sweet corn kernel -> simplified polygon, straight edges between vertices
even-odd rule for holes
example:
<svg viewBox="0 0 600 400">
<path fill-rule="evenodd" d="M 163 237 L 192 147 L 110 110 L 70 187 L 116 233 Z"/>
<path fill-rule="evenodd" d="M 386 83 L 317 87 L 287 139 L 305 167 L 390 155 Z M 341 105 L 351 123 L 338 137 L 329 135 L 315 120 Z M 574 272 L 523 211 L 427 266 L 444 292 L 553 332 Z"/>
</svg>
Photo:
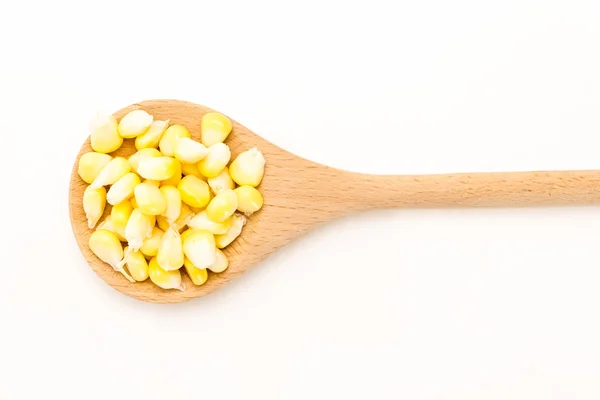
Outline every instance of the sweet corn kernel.
<svg viewBox="0 0 600 400">
<path fill-rule="evenodd" d="M 210 199 L 210 191 L 207 183 L 192 175 L 186 175 L 180 182 L 177 187 L 180 192 L 182 201 L 192 207 L 197 207 L 201 208 L 206 206 Z"/>
<path fill-rule="evenodd" d="M 142 149 L 138 151 L 129 157 L 129 161 L 131 166 L 131 171 L 137 173 L 139 163 L 143 158 L 150 157 L 161 157 L 162 155 L 157 149 L 153 148 L 145 148 L 147 149 Z"/>
<path fill-rule="evenodd" d="M 125 259 L 125 263 L 130 274 L 134 280 L 140 282 L 146 280 L 148 277 L 148 264 L 143 254 L 139 251 L 130 251 L 127 246 L 124 253 L 126 254 Z"/>
<path fill-rule="evenodd" d="M 143 214 L 139 209 L 134 209 L 127 223 L 125 231 L 125 237 L 131 250 L 139 250 L 143 244 L 145 239 L 151 237 L 155 221 L 155 217 Z"/>
<path fill-rule="evenodd" d="M 167 128 L 162 137 L 159 143 L 159 148 L 161 152 L 164 156 L 173 157 L 174 153 L 175 140 L 178 138 L 183 137 L 191 138 L 191 135 L 188 129 L 182 125 L 176 124 Z"/>
<path fill-rule="evenodd" d="M 169 178 L 160 182 L 160 186 L 172 186 L 177 187 L 182 178 L 182 164 L 178 160 L 174 160 L 176 161 L 175 166 L 175 173 Z"/>
<path fill-rule="evenodd" d="M 229 168 L 229 172 L 232 179 L 240 186 L 246 185 L 255 187 L 259 185 L 264 175 L 265 159 L 261 152 L 256 147 L 239 154 L 237 158 L 232 162 Z"/>
<path fill-rule="evenodd" d="M 229 171 L 227 167 L 224 168 L 216 177 L 210 178 L 207 181 L 213 193 L 216 194 L 226 189 L 235 189 L 235 184 L 229 175 Z"/>
<path fill-rule="evenodd" d="M 140 160 L 137 171 L 138 171 L 139 175 L 146 179 L 161 181 L 168 179 L 174 175 L 177 170 L 177 160 L 170 157 L 164 157 L 145 157 Z"/>
<path fill-rule="evenodd" d="M 158 227 L 154 227 L 152 231 L 152 236 L 144 240 L 140 250 L 145 256 L 149 257 L 153 257 L 157 255 L 158 250 L 162 236 L 164 232 Z"/>
<path fill-rule="evenodd" d="M 118 125 L 118 131 L 120 135 L 124 138 L 133 138 L 138 136 L 144 133 L 149 128 L 153 121 L 153 116 L 149 114 L 143 110 L 133 110 L 124 116 L 120 121 Z"/>
<path fill-rule="evenodd" d="M 104 186 L 113 184 L 123 177 L 125 175 L 130 172 L 131 167 L 127 159 L 120 157 L 115 157 L 102 169 L 96 178 L 90 186 L 95 189 Z"/>
<path fill-rule="evenodd" d="M 113 206 L 111 210 L 111 217 L 114 222 L 125 227 L 133 210 L 133 208 L 130 201 L 124 201 L 120 203 Z"/>
<path fill-rule="evenodd" d="M 160 266 L 157 261 L 157 257 L 155 257 L 150 260 L 149 265 L 149 276 L 152 282 L 158 286 L 163 289 L 176 289 L 181 291 L 185 291 L 185 286 L 182 282 L 181 278 L 181 274 L 179 270 L 166 271 L 162 268 Z"/>
<path fill-rule="evenodd" d="M 90 236 L 88 243 L 90 250 L 99 258 L 104 262 L 108 264 L 116 271 L 124 275 L 129 281 L 134 282 L 133 278 L 123 269 L 123 248 L 116 235 L 108 230 L 95 230 Z"/>
<path fill-rule="evenodd" d="M 118 133 L 118 124 L 114 116 L 99 114 L 90 122 L 90 140 L 92 149 L 97 152 L 102 153 L 109 153 L 118 149 L 123 144 L 123 138 Z"/>
<path fill-rule="evenodd" d="M 184 260 L 184 266 L 189 277 L 193 284 L 199 286 L 203 284 L 207 281 L 208 275 L 207 270 L 198 268 L 186 257 Z"/>
<path fill-rule="evenodd" d="M 191 175 L 195 176 L 200 179 L 205 181 L 208 179 L 207 178 L 201 175 L 198 169 L 197 164 L 188 164 L 182 163 L 182 173 L 184 176 Z"/>
<path fill-rule="evenodd" d="M 216 246 L 221 249 L 224 248 L 233 242 L 241 233 L 242 229 L 246 222 L 246 219 L 244 215 L 236 213 L 232 217 L 232 221 L 230 229 L 224 234 L 220 235 L 215 235 Z"/>
<path fill-rule="evenodd" d="M 145 181 L 135 187 L 134 194 L 139 210 L 146 215 L 160 215 L 164 213 L 167 207 L 167 200 L 156 185 L 154 183 Z"/>
<path fill-rule="evenodd" d="M 181 212 L 182 204 L 181 197 L 180 193 L 176 187 L 170 186 L 161 186 L 160 191 L 166 200 L 167 204 L 165 212 L 162 215 L 166 218 L 168 222 L 173 223 L 179 218 Z"/>
<path fill-rule="evenodd" d="M 175 139 L 174 144 L 174 149 L 173 149 L 175 158 L 181 162 L 191 164 L 199 162 L 202 159 L 208 154 L 208 149 L 202 144 L 190 138 L 186 137 L 180 137 Z"/>
<path fill-rule="evenodd" d="M 140 135 L 136 137 L 135 141 L 135 145 L 136 149 L 140 150 L 146 148 L 158 148 L 159 142 L 167 128 L 169 123 L 168 119 L 167 121 L 153 121 L 147 131 Z"/>
<path fill-rule="evenodd" d="M 240 186 L 234 190 L 237 197 L 238 202 L 237 209 L 241 212 L 248 216 L 261 209 L 263 205 L 263 198 L 259 191 L 255 188 L 251 186 Z"/>
<path fill-rule="evenodd" d="M 160 267 L 167 271 L 176 270 L 182 267 L 184 262 L 184 255 L 182 243 L 180 235 L 178 231 L 170 227 L 163 235 L 159 246 L 156 258 Z"/>
<path fill-rule="evenodd" d="M 215 273 L 220 273 L 224 271 L 228 268 L 229 264 L 228 260 L 224 253 L 219 249 L 216 249 L 216 259 L 214 263 L 210 266 L 206 267 L 210 270 Z"/>
<path fill-rule="evenodd" d="M 216 248 L 214 235 L 206 231 L 194 231 L 192 234 L 188 235 L 183 243 L 183 253 L 192 263 L 192 264 L 198 268 L 205 268 L 213 264 L 216 259 Z"/>
<path fill-rule="evenodd" d="M 204 115 L 201 121 L 201 140 L 204 145 L 208 147 L 220 142 L 224 142 L 232 129 L 232 124 L 230 120 L 222 114 L 212 112 Z"/>
<path fill-rule="evenodd" d="M 94 228 L 101 217 L 103 215 L 106 204 L 106 189 L 102 187 L 95 189 L 89 186 L 85 190 L 83 196 L 83 208 L 88 222 L 88 226 L 90 229 Z"/>
<path fill-rule="evenodd" d="M 126 242 L 125 235 L 125 230 L 126 224 L 119 224 L 114 221 L 110 215 L 97 226 L 96 230 L 100 230 L 102 229 L 107 230 L 115 234 L 121 242 Z"/>
<path fill-rule="evenodd" d="M 229 162 L 231 155 L 229 147 L 223 143 L 216 143 L 208 148 L 208 154 L 201 160 L 197 164 L 199 172 L 207 178 L 214 178 L 224 169 Z"/>
<path fill-rule="evenodd" d="M 225 189 L 218 194 L 211 200 L 206 209 L 207 216 L 214 222 L 223 222 L 233 215 L 238 206 L 238 202 L 236 194 L 232 189 Z"/>
<path fill-rule="evenodd" d="M 113 205 L 118 204 L 129 198 L 133 193 L 135 187 L 140 184 L 140 180 L 137 174 L 130 172 L 125 175 L 111 186 L 107 194 L 107 200 L 109 204 Z"/>
<path fill-rule="evenodd" d="M 91 184 L 100 172 L 112 159 L 110 155 L 102 153 L 94 152 L 89 152 L 82 155 L 79 160 L 78 173 L 82 180 L 89 184 Z"/>
<path fill-rule="evenodd" d="M 230 228 L 232 223 L 233 217 L 229 218 L 219 223 L 212 221 L 208 216 L 205 210 L 197 214 L 188 222 L 188 226 L 192 229 L 197 230 L 204 230 L 217 235 L 225 234 Z"/>
</svg>

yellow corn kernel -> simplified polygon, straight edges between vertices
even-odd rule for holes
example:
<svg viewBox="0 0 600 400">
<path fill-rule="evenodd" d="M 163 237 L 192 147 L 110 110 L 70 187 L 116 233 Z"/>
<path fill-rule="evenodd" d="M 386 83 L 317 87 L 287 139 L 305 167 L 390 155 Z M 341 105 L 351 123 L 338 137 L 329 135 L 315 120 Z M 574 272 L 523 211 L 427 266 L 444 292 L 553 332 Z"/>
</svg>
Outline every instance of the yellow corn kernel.
<svg viewBox="0 0 600 400">
<path fill-rule="evenodd" d="M 230 229 L 224 234 L 220 235 L 215 235 L 216 246 L 220 249 L 224 248 L 233 242 L 241 233 L 242 229 L 246 222 L 246 219 L 244 215 L 236 213 L 232 217 L 232 221 Z"/>
<path fill-rule="evenodd" d="M 184 260 L 184 265 L 185 269 L 193 284 L 199 286 L 203 284 L 207 281 L 208 275 L 207 270 L 198 268 L 186 257 Z"/>
<path fill-rule="evenodd" d="M 101 217 L 103 215 L 106 204 L 106 189 L 102 187 L 95 189 L 89 186 L 85 190 L 83 196 L 83 208 L 88 222 L 88 226 L 90 229 L 94 228 Z"/>
<path fill-rule="evenodd" d="M 95 230 L 90 236 L 88 243 L 90 250 L 100 259 L 111 266 L 116 271 L 124 275 L 129 281 L 134 282 L 133 278 L 123 269 L 123 255 L 124 255 L 122 246 L 115 234 L 107 230 Z"/>
<path fill-rule="evenodd" d="M 197 164 L 199 172 L 207 178 L 214 178 L 222 171 L 229 162 L 231 155 L 229 147 L 223 143 L 216 143 L 208 148 L 208 154 L 201 160 Z"/>
<path fill-rule="evenodd" d="M 160 215 L 164 213 L 167 207 L 167 200 L 156 185 L 151 182 L 145 181 L 135 187 L 134 194 L 139 210 L 146 215 Z"/>
<path fill-rule="evenodd" d="M 202 144 L 190 138 L 186 137 L 177 137 L 174 142 L 174 155 L 176 159 L 183 163 L 193 164 L 198 162 L 205 157 L 208 153 L 208 149 Z"/>
<path fill-rule="evenodd" d="M 158 216 L 156 217 L 159 227 L 164 231 L 168 230 L 168 228 L 172 225 L 180 232 L 181 232 L 185 229 L 188 222 L 196 215 L 192 212 L 190 207 L 186 204 L 182 203 L 180 215 L 177 219 L 174 224 L 171 224 L 169 222 L 164 216 Z"/>
<path fill-rule="evenodd" d="M 228 268 L 229 263 L 227 258 L 225 255 L 220 249 L 216 249 L 216 259 L 214 263 L 210 266 L 206 267 L 210 270 L 215 273 L 220 273 L 224 271 Z"/>
<path fill-rule="evenodd" d="M 161 157 L 162 155 L 157 149 L 153 148 L 146 148 L 138 151 L 129 157 L 129 161 L 131 166 L 131 171 L 137 173 L 138 166 L 140 161 L 144 158 L 149 157 Z"/>
<path fill-rule="evenodd" d="M 197 214 L 188 222 L 188 226 L 192 229 L 197 230 L 203 230 L 207 231 L 216 235 L 221 235 L 226 233 L 230 228 L 232 223 L 233 217 L 229 218 L 219 223 L 212 221 L 208 216 L 205 210 Z"/>
<path fill-rule="evenodd" d="M 124 201 L 120 203 L 115 205 L 114 204 L 111 210 L 111 217 L 114 222 L 123 226 L 126 226 L 128 220 L 133 210 L 133 208 L 130 201 Z"/>
<path fill-rule="evenodd" d="M 126 242 L 125 235 L 125 230 L 126 224 L 119 224 L 112 220 L 112 218 L 109 214 L 97 227 L 96 230 L 100 230 L 102 229 L 107 230 L 115 234 L 121 242 Z"/>
<path fill-rule="evenodd" d="M 153 116 L 149 114 L 143 110 L 133 110 L 124 116 L 120 121 L 118 125 L 118 131 L 120 135 L 124 138 L 133 138 L 138 136 L 144 133 L 149 128 L 153 121 Z"/>
<path fill-rule="evenodd" d="M 118 149 L 123 144 L 123 138 L 118 133 L 118 124 L 114 116 L 108 115 L 98 114 L 90 123 L 89 127 L 90 131 L 90 140 L 92 149 L 99 153 L 109 153 Z"/>
<path fill-rule="evenodd" d="M 160 215 L 158 216 L 156 216 L 156 222 L 160 229 L 166 232 L 170 227 L 171 226 L 165 217 L 164 217 Z"/>
<path fill-rule="evenodd" d="M 195 176 L 200 179 L 206 181 L 207 178 L 201 175 L 198 169 L 197 164 L 188 164 L 182 163 L 182 173 L 184 176 L 191 175 Z"/>
<path fill-rule="evenodd" d="M 263 198 L 260 192 L 255 188 L 251 186 L 240 186 L 234 190 L 238 200 L 237 204 L 237 209 L 241 212 L 248 216 L 261 209 L 263 205 Z"/>
<path fill-rule="evenodd" d="M 170 157 L 164 157 L 146 157 L 141 159 L 138 166 L 138 171 L 139 175 L 146 179 L 160 181 L 168 179 L 174 175 L 177 170 L 177 160 Z"/>
<path fill-rule="evenodd" d="M 143 214 L 139 209 L 134 209 L 127 223 L 125 231 L 125 237 L 131 250 L 139 250 L 143 244 L 145 239 L 151 237 L 155 221 L 155 217 Z"/>
<path fill-rule="evenodd" d="M 89 152 L 82 155 L 79 160 L 78 173 L 82 180 L 89 184 L 91 184 L 100 172 L 112 159 L 110 155 L 102 153 L 94 152 Z"/>
<path fill-rule="evenodd" d="M 222 191 L 226 189 L 235 189 L 235 184 L 229 175 L 229 171 L 227 167 L 225 167 L 216 177 L 210 178 L 207 181 L 214 194 L 218 194 Z"/>
<path fill-rule="evenodd" d="M 127 159 L 120 157 L 115 157 L 102 169 L 91 185 L 95 189 L 104 186 L 108 185 L 112 185 L 125 175 L 130 172 L 130 165 Z"/>
<path fill-rule="evenodd" d="M 193 175 L 186 175 L 180 182 L 177 187 L 180 192 L 182 201 L 192 207 L 196 207 L 201 208 L 206 206 L 210 199 L 210 191 L 207 183 Z"/>
<path fill-rule="evenodd" d="M 160 186 L 172 186 L 176 187 L 179 183 L 182 178 L 182 164 L 178 160 L 174 160 L 176 161 L 175 166 L 175 173 L 169 178 L 160 182 Z"/>
<path fill-rule="evenodd" d="M 176 289 L 181 291 L 185 291 L 185 286 L 182 282 L 181 278 L 181 274 L 179 270 L 166 271 L 160 267 L 157 261 L 157 257 L 155 257 L 150 260 L 149 265 L 149 276 L 152 282 L 159 287 L 163 289 Z"/>
<path fill-rule="evenodd" d="M 135 187 L 140 184 L 140 180 L 137 174 L 130 172 L 125 175 L 111 186 L 107 194 L 107 200 L 109 204 L 113 205 L 118 204 L 129 198 L 133 193 Z"/>
<path fill-rule="evenodd" d="M 141 282 L 148 278 L 148 264 L 143 254 L 139 251 L 130 251 L 128 247 L 126 247 L 124 252 L 126 256 L 125 257 L 125 261 L 128 271 L 135 281 Z"/>
<path fill-rule="evenodd" d="M 204 145 L 208 147 L 220 142 L 224 142 L 232 129 L 232 124 L 230 120 L 222 114 L 212 112 L 204 115 L 201 121 L 201 140 Z"/>
<path fill-rule="evenodd" d="M 138 206 L 136 200 L 135 201 L 135 196 L 133 196 L 132 198 L 131 196 L 130 203 L 133 209 L 138 208 Z"/>
<path fill-rule="evenodd" d="M 238 203 L 236 194 L 232 189 L 227 189 L 222 191 L 211 200 L 206 209 L 207 216 L 214 222 L 222 222 L 231 217 L 238 207 Z"/>
<path fill-rule="evenodd" d="M 163 186 L 159 189 L 166 201 L 167 205 L 165 210 L 162 215 L 166 218 L 168 222 L 174 223 L 179 217 L 181 212 L 182 204 L 181 197 L 180 193 L 176 187 L 170 186 Z"/>
<path fill-rule="evenodd" d="M 192 263 L 192 264 L 198 268 L 205 268 L 213 264 L 216 260 L 216 247 L 214 235 L 209 232 L 197 230 L 187 236 L 183 244 L 183 253 Z"/>
<path fill-rule="evenodd" d="M 140 250 L 145 256 L 149 257 L 153 257 L 157 255 L 158 250 L 162 236 L 164 232 L 158 227 L 154 227 L 152 231 L 152 236 L 144 240 Z"/>
<path fill-rule="evenodd" d="M 264 175 L 265 159 L 261 152 L 257 148 L 253 148 L 239 154 L 229 167 L 229 172 L 232 179 L 240 186 L 246 185 L 254 187 L 259 185 Z"/>
<path fill-rule="evenodd" d="M 161 152 L 164 156 L 173 157 L 174 153 L 175 140 L 178 138 L 183 137 L 191 138 L 191 135 L 188 129 L 182 125 L 176 124 L 167 128 L 162 137 L 159 143 L 159 148 Z"/>
<path fill-rule="evenodd" d="M 154 120 L 146 132 L 136 137 L 135 141 L 135 145 L 136 149 L 140 150 L 146 148 L 158 148 L 159 142 L 167 128 L 170 121 L 160 121 Z"/>
<path fill-rule="evenodd" d="M 167 271 L 176 270 L 182 267 L 184 262 L 184 256 L 182 243 L 180 235 L 178 231 L 170 227 L 163 235 L 159 246 L 156 258 L 160 267 Z"/>
<path fill-rule="evenodd" d="M 195 230 L 190 228 L 185 230 L 180 234 L 182 242 L 183 243 L 187 237 L 191 235 L 191 234 L 195 232 Z"/>
</svg>

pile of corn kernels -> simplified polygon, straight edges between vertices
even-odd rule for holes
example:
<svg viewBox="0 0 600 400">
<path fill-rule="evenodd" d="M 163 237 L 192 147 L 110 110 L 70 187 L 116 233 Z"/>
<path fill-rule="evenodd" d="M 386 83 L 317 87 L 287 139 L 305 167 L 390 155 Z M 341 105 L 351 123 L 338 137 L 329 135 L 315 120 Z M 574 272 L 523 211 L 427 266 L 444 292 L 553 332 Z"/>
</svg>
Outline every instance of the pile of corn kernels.
<svg viewBox="0 0 600 400">
<path fill-rule="evenodd" d="M 99 258 L 132 282 L 150 280 L 160 288 L 185 290 L 180 269 L 184 268 L 194 285 L 203 285 L 208 279 L 208 270 L 217 273 L 225 271 L 230 264 L 221 250 L 233 242 L 241 233 L 247 218 L 263 206 L 263 197 L 256 188 L 264 176 L 265 158 L 256 147 L 240 153 L 230 164 L 231 151 L 224 142 L 232 129 L 231 121 L 220 113 L 206 113 L 201 120 L 201 141 L 195 141 L 185 126 L 157 120 L 144 110 L 133 110 L 118 121 L 111 115 L 98 115 L 90 124 L 90 140 L 93 151 L 82 155 L 79 161 L 78 172 L 82 180 L 88 184 L 83 196 L 83 206 L 90 229 L 95 229 L 89 237 L 89 248 Z M 121 147 L 125 139 L 135 139 L 136 153 L 127 158 L 108 155 Z M 107 203 L 112 207 L 108 216 L 101 222 Z"/>
</svg>

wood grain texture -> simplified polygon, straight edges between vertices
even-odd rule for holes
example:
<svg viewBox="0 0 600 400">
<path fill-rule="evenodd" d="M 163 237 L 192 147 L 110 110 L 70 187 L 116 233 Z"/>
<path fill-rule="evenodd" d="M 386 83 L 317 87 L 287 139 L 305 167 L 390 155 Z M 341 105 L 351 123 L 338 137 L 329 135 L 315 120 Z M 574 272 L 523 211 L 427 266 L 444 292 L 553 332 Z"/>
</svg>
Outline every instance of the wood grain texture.
<svg viewBox="0 0 600 400">
<path fill-rule="evenodd" d="M 232 117 L 233 129 L 227 140 L 233 157 L 256 145 L 263 153 L 267 162 L 264 178 L 259 188 L 264 197 L 264 208 L 249 218 L 241 236 L 225 250 L 231 266 L 221 274 L 209 273 L 209 280 L 200 287 L 193 285 L 182 270 L 187 288 L 184 292 L 160 289 L 148 280 L 140 283 L 130 283 L 123 276 L 101 261 L 89 250 L 88 241 L 90 234 L 82 205 L 82 196 L 87 185 L 77 174 L 78 161 L 82 154 L 92 151 L 88 137 L 75 160 L 70 184 L 69 205 L 71 222 L 75 238 L 84 257 L 95 272 L 112 287 L 125 294 L 144 301 L 167 303 L 181 302 L 207 294 L 228 283 L 278 249 L 317 226 L 331 220 L 356 211 L 379 208 L 412 207 L 501 207 L 550 205 L 599 204 L 600 200 L 600 171 L 562 171 L 423 175 L 382 176 L 352 173 L 335 169 L 303 159 L 275 146 L 236 122 Z M 203 106 L 178 100 L 151 100 L 132 105 L 115 113 L 117 120 L 133 109 L 144 109 L 159 120 L 169 119 L 172 124 L 184 124 L 190 131 L 193 138 L 199 139 L 200 120 L 204 114 L 213 110 Z M 135 152 L 132 140 L 126 140 L 124 145 L 112 155 L 129 156 Z"/>
</svg>

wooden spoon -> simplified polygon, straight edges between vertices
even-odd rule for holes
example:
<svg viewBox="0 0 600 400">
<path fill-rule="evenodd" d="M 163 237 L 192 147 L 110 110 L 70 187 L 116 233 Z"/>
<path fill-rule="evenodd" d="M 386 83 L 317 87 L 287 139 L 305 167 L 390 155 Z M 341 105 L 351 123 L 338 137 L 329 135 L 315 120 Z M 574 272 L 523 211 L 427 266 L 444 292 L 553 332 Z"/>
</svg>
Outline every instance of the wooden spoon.
<svg viewBox="0 0 600 400">
<path fill-rule="evenodd" d="M 149 281 L 131 283 L 94 255 L 87 246 L 90 234 L 82 204 L 82 197 L 87 184 L 79 178 L 77 170 L 80 155 L 92 151 L 88 137 L 79 152 L 71 176 L 69 203 L 72 228 L 80 250 L 94 271 L 112 287 L 125 294 L 141 300 L 163 303 L 176 303 L 205 295 L 225 285 L 278 249 L 320 224 L 355 211 L 385 208 L 460 207 L 487 206 L 498 207 L 591 204 L 600 202 L 600 171 L 577 171 L 478 173 L 439 175 L 416 175 L 384 176 L 353 173 L 335 169 L 306 160 L 281 149 L 252 132 L 232 119 L 233 129 L 227 140 L 232 152 L 232 159 L 241 152 L 255 146 L 264 154 L 267 164 L 264 178 L 259 188 L 264 197 L 264 208 L 249 218 L 240 237 L 224 251 L 231 265 L 224 273 L 210 274 L 207 282 L 201 286 L 194 286 L 184 272 L 185 292 L 161 289 Z M 200 120 L 204 114 L 213 110 L 197 104 L 174 100 L 151 100 L 132 105 L 114 113 L 117 120 L 133 109 L 144 109 L 159 120 L 170 120 L 172 124 L 184 124 L 190 131 L 193 138 L 199 139 Z M 129 156 L 135 152 L 132 140 L 128 140 L 114 155 Z"/>
</svg>

